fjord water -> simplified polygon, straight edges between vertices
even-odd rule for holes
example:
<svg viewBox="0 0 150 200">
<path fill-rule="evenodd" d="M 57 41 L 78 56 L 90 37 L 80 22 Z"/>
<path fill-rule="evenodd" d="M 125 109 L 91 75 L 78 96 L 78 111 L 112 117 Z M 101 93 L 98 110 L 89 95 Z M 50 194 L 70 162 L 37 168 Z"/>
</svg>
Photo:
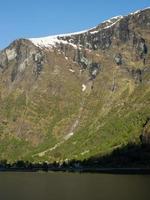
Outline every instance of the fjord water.
<svg viewBox="0 0 150 200">
<path fill-rule="evenodd" d="M 150 200 L 150 175 L 117 175 L 95 174 L 88 174 L 54 173 L 21 173 L 17 172 L 15 173 L 0 173 L 0 199 L 3 200 L 65 200 L 119 200 Z"/>
</svg>

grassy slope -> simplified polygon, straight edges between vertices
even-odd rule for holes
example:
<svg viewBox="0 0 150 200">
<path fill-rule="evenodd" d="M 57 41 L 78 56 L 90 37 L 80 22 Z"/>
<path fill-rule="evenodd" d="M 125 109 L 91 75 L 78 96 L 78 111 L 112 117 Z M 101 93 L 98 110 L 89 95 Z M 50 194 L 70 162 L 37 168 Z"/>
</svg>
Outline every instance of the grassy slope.
<svg viewBox="0 0 150 200">
<path fill-rule="evenodd" d="M 3 101 L 1 108 L 1 114 L 5 119 L 1 126 L 1 159 L 7 158 L 8 160 L 12 161 L 16 159 L 25 159 L 35 161 L 49 161 L 71 159 L 83 159 L 95 155 L 100 154 L 102 155 L 110 152 L 118 147 L 123 146 L 130 142 L 139 142 L 139 136 L 142 130 L 142 127 L 150 113 L 150 109 L 149 105 L 150 99 L 150 91 L 148 85 L 143 83 L 143 84 L 136 85 L 132 79 L 130 84 L 126 84 L 122 76 L 118 79 L 119 84 L 115 92 L 113 92 L 109 89 L 111 85 L 110 77 L 105 76 L 105 71 L 102 79 L 100 74 L 95 83 L 94 89 L 89 95 L 80 93 L 81 87 L 77 91 L 73 90 L 73 84 L 69 79 L 69 84 L 72 84 L 69 94 L 67 89 L 66 95 L 59 94 L 59 95 L 53 97 L 46 92 L 33 91 L 27 103 L 25 100 L 25 95 L 21 93 L 16 98 L 16 91 L 5 99 Z M 70 129 L 67 128 L 71 125 L 78 115 L 80 105 L 83 100 L 85 100 L 79 126 L 75 132 L 74 136 L 54 150 L 47 153 L 41 157 L 36 154 L 39 153 L 54 146 L 57 143 L 62 140 L 63 135 Z M 108 84 L 102 84 L 105 80 Z M 101 84 L 101 90 L 97 87 Z M 64 88 L 68 88 L 68 83 Z"/>
</svg>

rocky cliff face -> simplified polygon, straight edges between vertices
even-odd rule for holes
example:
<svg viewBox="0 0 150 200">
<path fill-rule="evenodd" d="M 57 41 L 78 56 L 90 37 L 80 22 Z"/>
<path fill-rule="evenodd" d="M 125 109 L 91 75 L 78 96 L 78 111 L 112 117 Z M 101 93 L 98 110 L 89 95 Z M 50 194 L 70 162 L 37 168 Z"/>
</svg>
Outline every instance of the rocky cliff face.
<svg viewBox="0 0 150 200">
<path fill-rule="evenodd" d="M 18 159 L 25 159 L 37 161 L 59 161 L 71 159 L 84 159 L 98 154 L 102 155 L 112 151 L 118 147 L 128 144 L 130 142 L 140 142 L 139 138 L 145 122 L 150 115 L 150 40 L 149 36 L 150 32 L 150 9 L 146 9 L 126 16 L 118 16 L 106 21 L 92 29 L 82 32 L 42 38 L 24 39 L 16 40 L 5 49 L 0 52 L 0 132 L 1 152 L 0 159 L 7 159 L 11 161 Z"/>
<path fill-rule="evenodd" d="M 149 117 L 146 121 L 146 123 L 144 124 L 142 133 L 140 137 L 141 139 L 142 144 L 148 146 L 150 146 L 150 120 Z"/>
</svg>

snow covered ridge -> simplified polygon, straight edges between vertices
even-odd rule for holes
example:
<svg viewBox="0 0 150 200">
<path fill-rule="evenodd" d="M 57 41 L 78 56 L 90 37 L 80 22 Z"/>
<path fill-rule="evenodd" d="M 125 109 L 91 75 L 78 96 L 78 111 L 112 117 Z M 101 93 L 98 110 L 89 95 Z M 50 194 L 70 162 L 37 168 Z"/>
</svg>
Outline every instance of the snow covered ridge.
<svg viewBox="0 0 150 200">
<path fill-rule="evenodd" d="M 93 27 L 93 28 L 78 32 L 64 34 L 48 36 L 47 37 L 33 38 L 28 39 L 35 45 L 42 48 L 46 47 L 47 48 L 57 47 L 57 45 L 62 43 L 63 44 L 68 45 L 66 44 L 73 46 L 71 47 L 77 48 L 77 44 L 76 46 L 74 43 L 66 41 L 65 38 L 65 37 L 69 37 L 73 36 L 87 33 L 94 34 L 100 31 L 96 30 L 97 27 Z M 102 28 L 105 29 L 112 27 L 114 25 L 124 17 L 122 16 L 117 16 L 115 17 L 114 17 L 101 23 L 102 24 L 106 23 L 106 27 Z M 62 39 L 63 38 L 65 39 Z"/>
<path fill-rule="evenodd" d="M 145 8 L 140 10 L 138 10 L 132 13 L 130 13 L 130 15 L 134 15 L 146 10 L 150 9 L 150 7 Z"/>
<path fill-rule="evenodd" d="M 35 45 L 41 48 L 50 48 L 57 47 L 58 44 L 63 44 L 67 45 L 67 44 L 75 48 L 77 48 L 77 45 L 76 45 L 70 41 L 69 42 L 65 40 L 65 37 L 69 37 L 73 36 L 87 33 L 94 34 L 100 31 L 95 29 L 98 27 L 93 27 L 93 28 L 78 32 L 63 34 L 49 36 L 45 37 L 35 38 L 30 38 L 29 40 Z M 120 20 L 124 17 L 122 16 L 118 16 L 114 17 L 101 23 L 102 24 L 106 23 L 106 27 L 102 28 L 105 29 L 109 28 L 114 25 Z"/>
<path fill-rule="evenodd" d="M 89 31 L 90 30 L 85 30 L 83 31 L 72 33 L 63 34 L 50 36 L 38 38 L 30 38 L 29 40 L 33 42 L 36 46 L 41 47 L 56 47 L 56 45 L 61 43 L 64 44 L 68 44 L 74 47 L 74 48 L 78 47 L 76 45 L 72 43 L 62 39 L 59 38 L 61 38 L 69 36 L 80 35 L 78 34 L 83 34 Z"/>
<path fill-rule="evenodd" d="M 101 24 L 106 23 L 110 23 L 114 22 L 123 18 L 123 16 L 121 15 L 117 16 L 116 16 L 109 19 L 101 23 Z"/>
<path fill-rule="evenodd" d="M 105 21 L 105 23 L 109 23 L 109 25 L 108 25 L 102 29 L 107 29 L 113 26 L 123 18 L 123 16 L 117 16 L 115 17 L 114 17 L 109 20 Z"/>
<path fill-rule="evenodd" d="M 98 27 L 93 27 L 93 28 L 78 32 L 63 34 L 50 36 L 37 38 L 30 38 L 29 40 L 35 45 L 41 48 L 50 48 L 57 47 L 57 45 L 62 44 L 69 45 L 73 47 L 73 48 L 77 48 L 77 45 L 73 43 L 74 42 L 70 40 L 69 43 L 65 38 L 65 37 L 69 37 L 73 36 L 87 33 L 91 34 L 95 34 L 102 30 L 110 28 L 120 21 L 123 17 L 124 16 L 117 16 L 115 17 L 114 17 L 101 23 Z M 150 9 L 150 7 L 147 7 L 147 8 L 140 10 L 137 11 L 133 13 L 128 14 L 130 15 L 134 15 L 139 13 L 145 10 Z M 104 25 L 103 28 L 100 29 L 98 28 L 100 25 Z"/>
</svg>

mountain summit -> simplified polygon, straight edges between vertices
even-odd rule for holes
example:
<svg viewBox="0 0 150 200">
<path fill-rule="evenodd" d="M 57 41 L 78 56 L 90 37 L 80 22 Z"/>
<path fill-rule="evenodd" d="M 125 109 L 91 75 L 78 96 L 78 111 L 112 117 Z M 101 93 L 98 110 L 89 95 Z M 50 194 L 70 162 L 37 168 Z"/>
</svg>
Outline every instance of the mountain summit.
<svg viewBox="0 0 150 200">
<path fill-rule="evenodd" d="M 6 48 L 0 52 L 0 153 L 0 160 L 7 159 L 10 163 L 19 160 L 38 161 L 59 162 L 71 160 L 82 160 L 97 156 L 101 156 L 109 154 L 115 150 L 123 147 L 131 143 L 135 144 L 150 145 L 150 38 L 150 7 L 125 16 L 118 16 L 106 21 L 91 29 L 80 32 L 39 38 L 25 39 L 20 39 L 13 42 Z"/>
</svg>

